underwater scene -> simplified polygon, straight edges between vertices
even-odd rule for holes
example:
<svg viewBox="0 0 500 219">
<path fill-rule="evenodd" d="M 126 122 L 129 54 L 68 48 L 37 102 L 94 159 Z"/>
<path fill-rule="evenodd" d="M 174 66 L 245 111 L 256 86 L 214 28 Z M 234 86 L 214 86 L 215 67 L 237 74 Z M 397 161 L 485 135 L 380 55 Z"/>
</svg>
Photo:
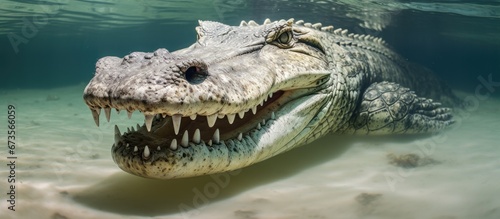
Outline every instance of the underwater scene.
<svg viewBox="0 0 500 219">
<path fill-rule="evenodd" d="M 500 1 L 312 0 L 197 0 L 178 1 L 102 0 L 48 0 L 40 1 L 2 0 L 0 7 L 0 218 L 37 218 L 60 219 L 87 218 L 187 218 L 282 219 L 323 218 L 494 219 L 500 217 Z"/>
</svg>

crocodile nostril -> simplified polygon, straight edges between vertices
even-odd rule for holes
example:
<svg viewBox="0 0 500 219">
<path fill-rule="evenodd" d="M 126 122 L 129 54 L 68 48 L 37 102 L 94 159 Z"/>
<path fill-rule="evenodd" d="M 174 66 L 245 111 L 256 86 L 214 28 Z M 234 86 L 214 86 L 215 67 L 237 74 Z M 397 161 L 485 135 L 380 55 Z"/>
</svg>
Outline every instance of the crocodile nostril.
<svg viewBox="0 0 500 219">
<path fill-rule="evenodd" d="M 198 84 L 204 81 L 207 76 L 207 72 L 203 69 L 199 67 L 195 66 L 190 66 L 192 67 L 187 68 L 184 72 L 185 77 L 188 82 L 192 84 Z"/>
</svg>

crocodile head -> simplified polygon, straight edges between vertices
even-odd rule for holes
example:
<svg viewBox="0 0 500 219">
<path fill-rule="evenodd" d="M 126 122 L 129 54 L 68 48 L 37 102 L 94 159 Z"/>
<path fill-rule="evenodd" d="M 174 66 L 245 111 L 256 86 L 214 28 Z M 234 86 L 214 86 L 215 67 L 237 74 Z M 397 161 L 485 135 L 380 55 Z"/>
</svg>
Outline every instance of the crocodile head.
<svg viewBox="0 0 500 219">
<path fill-rule="evenodd" d="M 198 40 L 189 47 L 173 52 L 161 48 L 151 53 L 134 52 L 122 58 L 114 57 L 104 57 L 97 62 L 95 76 L 84 90 L 84 100 L 91 110 L 98 126 L 100 113 L 103 108 L 109 122 L 110 109 L 125 110 L 130 114 L 138 109 L 145 117 L 144 125 L 129 129 L 122 134 L 115 125 L 115 140 L 111 150 L 113 158 L 120 168 L 132 174 L 153 178 L 179 178 L 235 170 L 263 160 L 319 137 L 322 127 L 321 120 L 325 115 L 324 105 L 329 97 L 324 91 L 330 75 L 327 69 L 329 63 L 320 39 L 320 31 L 303 26 L 295 26 L 292 21 L 267 22 L 260 26 L 254 22 L 244 23 L 239 26 L 228 26 L 217 22 L 201 21 L 196 29 Z"/>
</svg>

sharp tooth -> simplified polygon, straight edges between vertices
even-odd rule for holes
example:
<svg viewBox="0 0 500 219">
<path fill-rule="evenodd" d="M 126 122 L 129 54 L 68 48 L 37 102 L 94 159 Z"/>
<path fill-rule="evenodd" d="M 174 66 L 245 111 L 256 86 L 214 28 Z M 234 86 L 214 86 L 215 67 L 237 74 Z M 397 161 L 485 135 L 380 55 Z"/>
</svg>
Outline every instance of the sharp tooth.
<svg viewBox="0 0 500 219">
<path fill-rule="evenodd" d="M 145 123 L 148 133 L 151 130 L 152 122 L 154 116 L 152 115 L 145 114 Z"/>
<path fill-rule="evenodd" d="M 271 119 L 275 120 L 273 119 L 275 119 L 275 115 L 274 110 L 271 114 Z"/>
<path fill-rule="evenodd" d="M 136 124 L 136 129 L 139 130 L 140 130 L 141 126 L 138 124 Z"/>
<path fill-rule="evenodd" d="M 128 120 L 129 118 L 130 120 L 133 113 L 133 111 L 127 111 Z"/>
<path fill-rule="evenodd" d="M 183 147 L 187 147 L 189 143 L 188 135 L 188 131 L 186 129 L 185 131 L 182 138 L 181 143 L 181 144 Z"/>
<path fill-rule="evenodd" d="M 117 125 L 114 126 L 115 135 L 121 136 L 121 133 Z"/>
<path fill-rule="evenodd" d="M 150 155 L 150 151 L 148 146 L 147 145 L 144 147 L 143 156 L 144 158 L 148 158 Z"/>
<path fill-rule="evenodd" d="M 242 139 L 242 133 L 239 133 L 237 138 L 240 142 Z"/>
<path fill-rule="evenodd" d="M 157 146 L 157 150 L 160 151 L 161 149 L 161 147 L 159 146 Z"/>
<path fill-rule="evenodd" d="M 233 123 L 235 119 L 235 114 L 228 114 L 227 117 L 229 124 L 233 124 Z"/>
<path fill-rule="evenodd" d="M 259 130 L 261 129 L 261 124 L 259 122 L 256 128 Z"/>
<path fill-rule="evenodd" d="M 97 109 L 91 109 L 92 115 L 96 125 L 99 126 L 99 117 L 101 109 L 101 108 Z"/>
<path fill-rule="evenodd" d="M 126 145 L 126 148 L 130 148 L 128 147 L 130 146 L 128 142 Z"/>
<path fill-rule="evenodd" d="M 213 127 L 215 123 L 217 118 L 217 114 L 213 114 L 213 115 L 206 116 L 207 118 L 208 125 L 209 127 Z"/>
<path fill-rule="evenodd" d="M 133 126 L 130 127 L 130 128 L 132 132 L 135 132 L 135 130 Z"/>
<path fill-rule="evenodd" d="M 265 125 L 266 122 L 264 118 L 261 123 L 263 125 Z"/>
<path fill-rule="evenodd" d="M 131 132 L 130 128 L 128 126 L 127 128 L 127 132 Z"/>
<path fill-rule="evenodd" d="M 121 134 L 119 129 L 117 125 L 115 125 L 114 129 L 115 133 L 114 137 L 115 145 L 118 145 L 118 143 L 121 137 Z"/>
<path fill-rule="evenodd" d="M 270 93 L 269 96 L 269 98 L 272 98 L 273 97 L 273 93 Z"/>
<path fill-rule="evenodd" d="M 238 113 L 238 116 L 241 118 L 239 119 L 243 119 L 245 114 L 245 113 L 246 112 L 242 111 Z"/>
<path fill-rule="evenodd" d="M 180 114 L 176 114 L 172 116 L 172 120 L 174 129 L 174 133 L 177 135 L 179 133 L 179 129 L 181 124 L 181 120 L 182 116 Z"/>
<path fill-rule="evenodd" d="M 260 106 L 263 106 L 264 105 L 264 101 L 263 100 L 260 104 Z"/>
<path fill-rule="evenodd" d="M 193 114 L 195 115 L 190 115 L 190 119 L 193 120 L 195 120 L 197 118 L 197 114 Z"/>
<path fill-rule="evenodd" d="M 134 146 L 133 152 L 137 152 L 138 150 L 137 146 Z"/>
<path fill-rule="evenodd" d="M 167 116 L 166 112 L 165 114 L 164 112 L 162 115 L 162 118 L 166 118 Z"/>
<path fill-rule="evenodd" d="M 257 111 L 257 106 L 253 106 L 255 107 L 251 107 L 253 108 L 251 109 L 253 114 L 255 115 Z"/>
<path fill-rule="evenodd" d="M 223 114 L 218 114 L 217 118 L 219 119 L 223 119 L 225 115 Z"/>
<path fill-rule="evenodd" d="M 108 121 L 109 123 L 110 119 L 111 108 L 107 107 L 105 107 L 104 110 L 107 122 Z"/>
<path fill-rule="evenodd" d="M 267 102 L 268 98 L 268 96 L 265 96 L 264 101 L 265 102 Z"/>
<path fill-rule="evenodd" d="M 176 150 L 178 146 L 177 145 L 177 140 L 175 139 L 173 139 L 170 145 L 170 149 L 172 150 Z"/>
<path fill-rule="evenodd" d="M 116 135 L 115 133 L 114 139 L 115 143 L 115 146 L 117 146 L 119 142 L 120 138 L 120 135 Z"/>
<path fill-rule="evenodd" d="M 209 140 L 207 144 L 210 146 L 212 146 L 212 140 Z"/>
<path fill-rule="evenodd" d="M 193 136 L 193 142 L 197 144 L 199 144 L 201 139 L 201 137 L 200 130 L 198 129 L 196 129 Z"/>
<path fill-rule="evenodd" d="M 220 133 L 219 129 L 216 129 L 213 135 L 213 139 L 212 137 L 214 143 L 217 144 L 219 143 L 220 139 Z"/>
</svg>

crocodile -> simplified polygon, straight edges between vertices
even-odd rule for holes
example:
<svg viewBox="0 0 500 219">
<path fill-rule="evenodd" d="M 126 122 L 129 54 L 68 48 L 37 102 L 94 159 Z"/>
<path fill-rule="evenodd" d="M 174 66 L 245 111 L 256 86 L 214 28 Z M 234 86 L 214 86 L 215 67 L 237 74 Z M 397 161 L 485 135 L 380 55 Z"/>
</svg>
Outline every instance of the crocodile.
<svg viewBox="0 0 500 219">
<path fill-rule="evenodd" d="M 456 106 L 457 98 L 448 86 L 428 69 L 407 61 L 391 49 L 383 39 L 368 35 L 350 33 L 345 29 L 293 20 L 271 21 L 267 18 L 262 24 L 252 21 L 242 21 L 239 26 L 232 26 L 212 21 L 200 21 L 196 29 L 198 40 L 190 46 L 173 52 L 161 48 L 153 52 L 133 52 L 121 58 L 113 56 L 103 57 L 97 61 L 95 74 L 85 89 L 83 97 L 98 127 L 102 109 L 109 123 L 111 110 L 126 111 L 130 117 L 135 110 L 144 114 L 144 124 L 128 128 L 122 133 L 115 124 L 114 142 L 111 148 L 113 160 L 124 171 L 143 177 L 163 179 L 189 177 L 235 170 L 254 164 L 315 140 L 329 133 L 367 135 L 398 135 L 440 132 L 453 124 L 452 107 Z"/>
</svg>

